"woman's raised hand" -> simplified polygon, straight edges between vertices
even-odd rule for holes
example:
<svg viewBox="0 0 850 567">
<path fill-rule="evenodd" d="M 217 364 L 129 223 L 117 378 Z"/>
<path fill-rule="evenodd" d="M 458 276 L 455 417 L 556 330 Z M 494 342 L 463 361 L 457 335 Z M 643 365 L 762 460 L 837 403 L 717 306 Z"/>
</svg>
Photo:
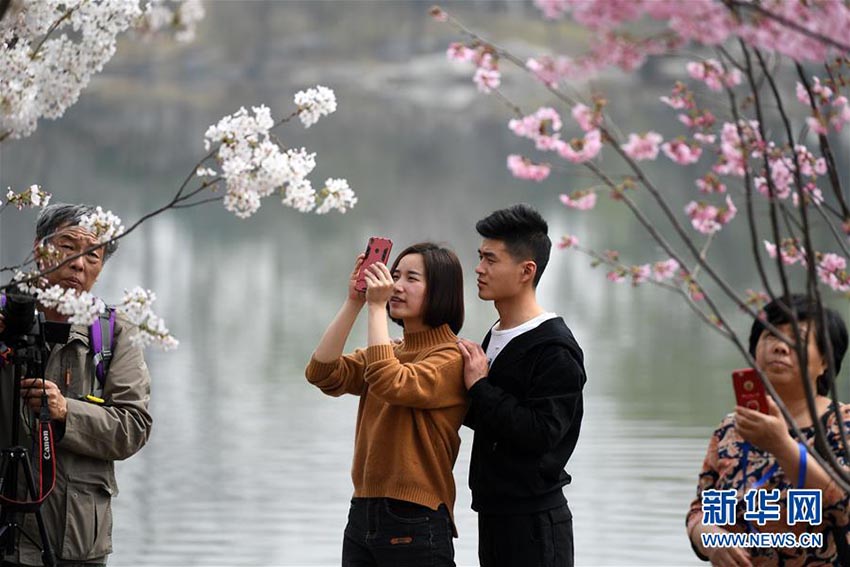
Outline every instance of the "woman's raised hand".
<svg viewBox="0 0 850 567">
<path fill-rule="evenodd" d="M 366 301 L 371 305 L 385 305 L 389 300 L 392 294 L 395 283 L 389 270 L 385 264 L 378 262 L 366 268 L 365 277 L 367 286 L 366 297 Z"/>
<path fill-rule="evenodd" d="M 365 254 L 361 253 L 356 258 L 353 270 L 350 276 L 348 288 L 348 299 L 363 304 L 365 301 L 365 292 L 360 292 L 355 289 L 355 285 L 358 277 L 360 268 L 365 258 Z"/>
</svg>

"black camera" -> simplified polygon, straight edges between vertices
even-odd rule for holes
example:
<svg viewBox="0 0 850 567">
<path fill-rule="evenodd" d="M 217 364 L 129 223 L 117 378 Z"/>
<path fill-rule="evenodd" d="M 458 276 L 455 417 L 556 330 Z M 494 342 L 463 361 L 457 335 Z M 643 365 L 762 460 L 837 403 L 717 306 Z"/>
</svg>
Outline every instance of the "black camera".
<svg viewBox="0 0 850 567">
<path fill-rule="evenodd" d="M 67 342 L 70 330 L 70 325 L 65 323 L 46 321 L 43 314 L 36 311 L 36 299 L 31 295 L 20 293 L 10 293 L 5 295 L 2 308 L 0 312 L 4 318 L 5 331 L 0 335 L 0 339 L 11 346 L 30 345 L 36 345 L 46 349 L 46 343 L 62 343 Z"/>
</svg>

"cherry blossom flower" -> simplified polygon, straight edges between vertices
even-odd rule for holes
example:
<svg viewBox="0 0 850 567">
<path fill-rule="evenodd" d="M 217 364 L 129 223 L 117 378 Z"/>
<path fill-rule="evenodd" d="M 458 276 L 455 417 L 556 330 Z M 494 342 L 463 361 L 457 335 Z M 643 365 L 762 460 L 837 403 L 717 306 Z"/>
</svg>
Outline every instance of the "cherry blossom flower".
<svg viewBox="0 0 850 567">
<path fill-rule="evenodd" d="M 534 4 L 543 12 L 545 18 L 553 20 L 559 19 L 567 12 L 569 3 L 568 0 L 534 0 Z"/>
<path fill-rule="evenodd" d="M 632 266 L 629 271 L 632 279 L 632 285 L 636 286 L 649 280 L 652 273 L 652 270 L 649 264 L 645 264 L 637 266 Z"/>
<path fill-rule="evenodd" d="M 53 309 L 68 317 L 68 323 L 86 326 L 91 325 L 106 308 L 105 303 L 88 292 L 62 288 L 58 284 L 46 289 L 37 289 L 35 295 L 40 304 L 47 309 Z"/>
<path fill-rule="evenodd" d="M 821 190 L 813 183 L 807 183 L 803 188 L 805 203 L 813 203 L 816 205 L 820 205 L 825 201 Z M 792 193 L 792 201 L 795 207 L 799 207 L 799 196 L 797 192 Z"/>
<path fill-rule="evenodd" d="M 42 190 L 41 186 L 34 184 L 20 193 L 16 193 L 9 187 L 6 194 L 7 204 L 15 206 L 19 210 L 26 208 L 46 207 L 53 195 Z"/>
<path fill-rule="evenodd" d="M 124 233 L 125 229 L 120 218 L 109 211 L 105 211 L 98 205 L 94 212 L 88 215 L 82 216 L 78 225 L 92 233 L 99 243 L 105 243 Z"/>
<path fill-rule="evenodd" d="M 120 304 L 116 307 L 117 313 L 126 319 L 137 328 L 137 332 L 131 335 L 131 341 L 142 347 L 155 344 L 167 351 L 176 348 L 179 343 L 170 333 L 161 318 L 154 313 L 151 307 L 156 300 L 156 295 L 151 291 L 136 287 L 130 290 L 126 290 Z"/>
<path fill-rule="evenodd" d="M 621 283 L 625 282 L 626 278 L 626 274 L 625 270 L 621 268 L 618 268 L 607 272 L 606 277 L 609 281 L 616 283 Z"/>
<path fill-rule="evenodd" d="M 582 190 L 573 192 L 571 195 L 561 194 L 559 197 L 562 203 L 567 207 L 579 210 L 590 210 L 595 207 L 597 200 L 597 194 L 593 191 Z"/>
<path fill-rule="evenodd" d="M 545 163 L 541 164 L 537 164 L 526 158 L 516 154 L 508 155 L 507 162 L 507 166 L 515 178 L 538 181 L 539 182 L 547 178 L 550 174 L 551 166 Z"/>
<path fill-rule="evenodd" d="M 559 154 L 565 159 L 573 163 L 583 163 L 592 159 L 598 155 L 602 148 L 601 135 L 600 131 L 597 129 L 589 132 L 581 139 L 574 139 L 569 142 L 560 141 L 556 148 Z"/>
<path fill-rule="evenodd" d="M 850 277 L 846 270 L 847 263 L 845 258 L 833 253 L 821 254 L 817 267 L 817 273 L 822 282 L 827 285 L 835 291 L 844 292 L 850 291 Z"/>
<path fill-rule="evenodd" d="M 481 93 L 489 93 L 493 90 L 499 87 L 501 80 L 501 73 L 496 69 L 490 69 L 483 67 L 479 67 L 476 71 L 473 80 Z"/>
<path fill-rule="evenodd" d="M 674 86 L 671 96 L 664 96 L 660 97 L 660 100 L 672 108 L 678 110 L 695 108 L 695 104 L 693 94 L 684 83 L 677 81 Z"/>
<path fill-rule="evenodd" d="M 695 183 L 701 193 L 707 194 L 712 193 L 724 193 L 728 190 L 726 186 L 714 173 L 709 173 L 704 176 L 696 180 Z"/>
<path fill-rule="evenodd" d="M 564 235 L 556 245 L 560 249 L 567 249 L 575 247 L 579 244 L 579 239 L 574 235 Z"/>
<path fill-rule="evenodd" d="M 334 91 L 318 84 L 315 88 L 310 88 L 305 91 L 300 91 L 294 96 L 294 101 L 298 108 L 299 113 L 299 117 L 305 128 L 308 128 L 317 122 L 321 116 L 326 116 L 336 111 L 337 107 L 337 103 Z"/>
<path fill-rule="evenodd" d="M 357 198 L 354 193 L 350 188 L 347 180 L 328 178 L 325 183 L 325 188 L 319 193 L 323 198 L 322 204 L 316 210 L 316 214 L 324 214 L 332 210 L 336 210 L 344 214 L 349 209 L 353 207 L 357 202 Z"/>
<path fill-rule="evenodd" d="M 660 147 L 670 159 L 682 165 L 686 165 L 696 163 L 699 159 L 703 149 L 694 144 L 690 144 L 680 139 L 665 143 Z"/>
<path fill-rule="evenodd" d="M 576 104 L 572 109 L 571 114 L 583 131 L 588 132 L 597 128 L 601 122 L 601 114 L 597 111 L 595 111 L 583 104 Z"/>
<path fill-rule="evenodd" d="M 652 273 L 655 280 L 661 282 L 673 278 L 679 269 L 680 265 L 675 259 L 670 259 L 663 261 L 655 262 L 652 267 Z"/>
<path fill-rule="evenodd" d="M 737 210 L 731 199 L 727 195 L 726 200 L 726 207 L 718 207 L 702 202 L 691 201 L 684 209 L 691 221 L 693 228 L 699 232 L 705 234 L 711 234 L 718 231 L 735 217 Z"/>
<path fill-rule="evenodd" d="M 686 68 L 690 76 L 695 79 L 703 81 L 712 91 L 722 91 L 724 87 L 732 87 L 741 83 L 741 73 L 736 69 L 726 72 L 720 62 L 714 59 L 708 59 L 701 62 L 691 62 L 687 63 Z"/>
<path fill-rule="evenodd" d="M 636 161 L 647 160 L 656 160 L 660 145 L 663 140 L 662 136 L 655 132 L 651 131 L 641 135 L 631 133 L 626 144 L 620 145 L 627 155 Z"/>
<path fill-rule="evenodd" d="M 447 50 L 447 58 L 452 61 L 469 62 L 474 62 L 476 55 L 476 51 L 470 48 L 462 42 L 452 42 Z"/>
<path fill-rule="evenodd" d="M 787 265 L 792 265 L 797 263 L 806 264 L 805 251 L 796 239 L 786 238 L 781 241 L 779 252 L 783 263 Z M 777 254 L 777 245 L 765 240 L 763 243 L 770 258 L 776 258 Z"/>
</svg>

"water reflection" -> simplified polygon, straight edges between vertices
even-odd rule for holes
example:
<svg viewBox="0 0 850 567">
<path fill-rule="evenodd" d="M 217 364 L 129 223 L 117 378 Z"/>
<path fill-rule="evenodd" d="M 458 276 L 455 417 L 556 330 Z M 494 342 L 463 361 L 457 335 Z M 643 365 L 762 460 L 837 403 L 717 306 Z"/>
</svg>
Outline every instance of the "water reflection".
<svg viewBox="0 0 850 567">
<path fill-rule="evenodd" d="M 349 215 L 305 216 L 270 201 L 251 222 L 241 222 L 217 208 L 181 211 L 158 218 L 129 239 L 105 268 L 97 293 L 114 302 L 127 286 L 142 285 L 158 292 L 159 309 L 182 344 L 174 354 L 150 353 L 155 424 L 152 440 L 142 453 L 120 466 L 113 566 L 337 564 L 351 486 L 349 477 L 356 399 L 329 399 L 305 382 L 302 371 L 314 345 L 342 301 L 349 264 L 371 234 L 389 235 L 401 246 L 424 238 L 445 242 L 456 249 L 472 283 L 478 241 L 473 222 L 492 210 L 520 200 L 535 204 L 551 222 L 551 234 L 574 233 L 596 248 L 619 246 L 642 262 L 664 258 L 615 203 L 603 201 L 595 217 L 562 209 L 555 195 L 587 185 L 579 170 L 538 185 L 513 180 L 505 170 L 504 155 L 528 149 L 505 129 L 506 114 L 498 104 L 475 95 L 467 77 L 444 63 L 442 52 L 451 34 L 424 17 L 425 4 L 401 2 L 279 3 L 214 3 L 196 45 L 180 52 L 124 43 L 114 61 L 60 122 L 41 124 L 35 136 L 0 149 L 0 183 L 17 187 L 39 181 L 60 200 L 98 202 L 130 221 L 165 202 L 202 152 L 201 136 L 209 124 L 242 105 L 265 102 L 277 110 L 288 109 L 293 92 L 318 81 L 338 91 L 339 113 L 306 131 L 293 128 L 281 132 L 291 146 L 305 145 L 320 155 L 316 178 L 347 176 L 361 202 Z M 729 370 L 741 364 L 736 352 L 669 295 L 654 289 L 611 285 L 581 257 L 556 251 L 539 290 L 543 306 L 563 314 L 585 350 L 588 371 L 587 408 L 582 437 L 568 469 L 575 481 L 567 492 L 575 517 L 578 565 L 696 565 L 684 534 L 684 517 L 710 431 L 732 404 Z M 457 475 L 458 565 L 475 565 L 476 525 L 465 486 L 471 437 L 464 429 Z M 0 220 L 0 264 L 12 264 L 30 244 L 32 214 L 4 214 Z M 456 5 L 483 25 L 508 33 L 528 8 L 513 2 L 477 2 Z M 496 317 L 468 285 L 465 336 L 479 340 Z M 680 168 L 654 172 L 665 187 L 681 187 L 686 181 Z M 743 268 L 730 270 L 735 287 L 753 286 L 755 275 Z M 660 111 L 643 115 L 648 124 L 676 127 Z M 720 259 L 737 244 L 734 233 L 713 249 Z M 349 347 L 366 342 L 363 320 L 355 327 Z M 614 76 L 601 85 L 635 89 Z"/>
</svg>

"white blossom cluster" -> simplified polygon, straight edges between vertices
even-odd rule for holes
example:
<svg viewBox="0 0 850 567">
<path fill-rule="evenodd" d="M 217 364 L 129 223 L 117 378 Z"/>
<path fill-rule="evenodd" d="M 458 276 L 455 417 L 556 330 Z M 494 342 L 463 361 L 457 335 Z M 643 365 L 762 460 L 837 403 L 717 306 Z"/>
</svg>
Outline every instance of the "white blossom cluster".
<svg viewBox="0 0 850 567">
<path fill-rule="evenodd" d="M 195 37 L 197 24 L 204 18 L 205 14 L 203 3 L 199 0 L 185 0 L 178 2 L 167 3 L 163 0 L 150 0 L 136 26 L 136 31 L 144 38 L 149 39 L 164 31 L 173 29 L 175 33 L 174 38 L 178 41 L 184 43 L 193 41 Z M 167 4 L 177 4 L 173 8 Z"/>
<path fill-rule="evenodd" d="M 15 206 L 19 210 L 26 208 L 44 207 L 47 206 L 52 195 L 42 190 L 41 186 L 34 184 L 20 193 L 16 193 L 10 188 L 7 189 L 6 199 L 8 204 Z"/>
<path fill-rule="evenodd" d="M 344 214 L 349 209 L 353 207 L 357 202 L 357 198 L 345 179 L 336 179 L 330 178 L 326 180 L 326 186 L 321 192 L 324 197 L 323 201 L 316 211 L 317 214 L 324 214 L 334 209 Z"/>
<path fill-rule="evenodd" d="M 3 52 L 0 65 L 0 137 L 20 138 L 31 134 L 36 128 L 37 120 L 42 117 L 57 119 L 78 99 L 80 92 L 88 83 L 92 75 L 100 71 L 115 52 L 116 36 L 137 22 L 142 13 L 138 0 L 41 0 L 13 2 L 0 23 L 0 48 Z"/>
<path fill-rule="evenodd" d="M 106 306 L 102 300 L 85 291 L 78 292 L 74 289 L 65 289 L 57 284 L 49 288 L 36 290 L 34 295 L 44 308 L 53 309 L 66 316 L 71 324 L 89 326 L 97 319 L 100 314 L 105 312 Z"/>
<path fill-rule="evenodd" d="M 104 243 L 124 233 L 125 229 L 121 223 L 121 219 L 110 211 L 105 211 L 99 206 L 97 206 L 95 212 L 91 214 L 82 216 L 80 220 L 79 225 L 93 234 L 99 243 Z"/>
<path fill-rule="evenodd" d="M 252 107 L 251 114 L 243 107 L 233 114 L 225 117 L 206 131 L 204 143 L 207 150 L 218 145 L 215 157 L 226 185 L 224 200 L 225 208 L 240 218 L 248 218 L 260 208 L 262 199 L 278 191 L 281 195 L 283 204 L 304 212 L 312 211 L 316 207 L 317 197 L 308 176 L 316 166 L 315 153 L 308 153 L 305 148 L 284 150 L 269 132 L 275 125 L 268 107 L 264 106 Z M 323 193 L 331 201 L 321 203 L 324 210 L 316 212 L 326 212 L 331 209 L 343 210 L 357 202 L 346 180 L 334 180 L 334 185 Z M 212 168 L 201 167 L 195 172 L 200 178 L 218 175 Z"/>
<path fill-rule="evenodd" d="M 310 88 L 305 91 L 300 91 L 295 95 L 294 102 L 298 107 L 299 117 L 306 129 L 317 122 L 321 116 L 326 116 L 336 111 L 337 107 L 336 97 L 334 91 L 318 84 L 315 88 Z"/>
<path fill-rule="evenodd" d="M 129 322 L 137 327 L 138 331 L 130 337 L 133 342 L 143 347 L 154 344 L 166 350 L 176 349 L 179 343 L 169 332 L 165 325 L 163 320 L 152 311 L 151 306 L 156 299 L 155 293 L 140 287 L 136 287 L 131 290 L 126 290 L 121 303 L 117 308 L 117 312 L 129 320 Z"/>
</svg>

